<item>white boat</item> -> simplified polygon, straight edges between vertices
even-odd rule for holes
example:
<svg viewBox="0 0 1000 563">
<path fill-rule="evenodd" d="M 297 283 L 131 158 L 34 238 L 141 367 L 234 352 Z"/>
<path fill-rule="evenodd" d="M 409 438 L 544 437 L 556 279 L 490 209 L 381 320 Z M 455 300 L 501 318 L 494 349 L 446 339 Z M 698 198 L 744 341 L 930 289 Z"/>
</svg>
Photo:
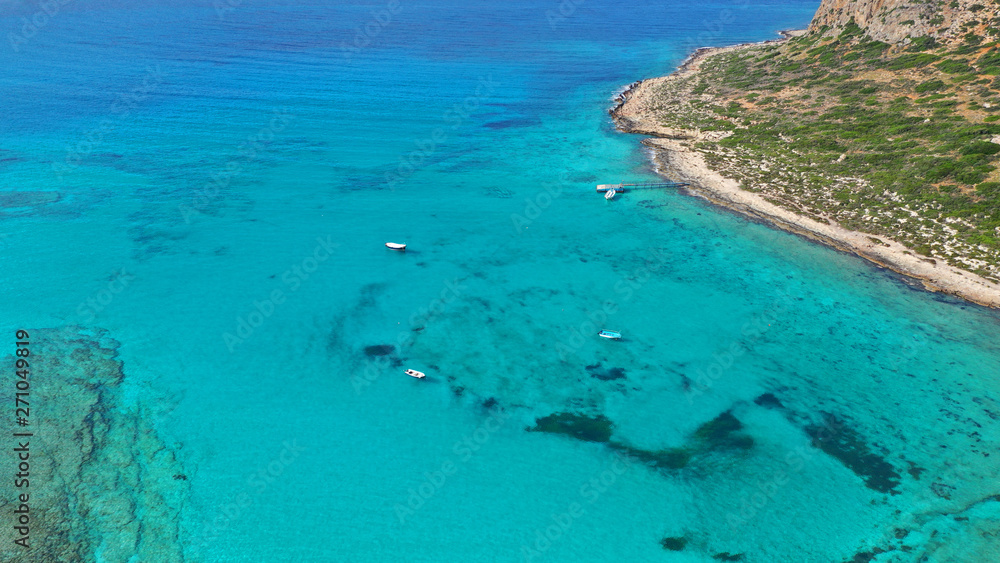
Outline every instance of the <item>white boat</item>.
<svg viewBox="0 0 1000 563">
<path fill-rule="evenodd" d="M 605 192 L 605 199 L 608 200 L 612 200 L 615 196 L 617 191 L 613 188 L 609 189 Z"/>
<path fill-rule="evenodd" d="M 602 330 L 599 332 L 599 336 L 610 339 L 620 340 L 622 337 L 621 333 L 618 331 Z"/>
<path fill-rule="evenodd" d="M 415 370 L 411 369 L 408 369 L 404 371 L 408 375 L 412 377 L 420 379 L 425 378 L 425 374 L 422 372 Z"/>
<path fill-rule="evenodd" d="M 386 247 L 391 249 L 396 250 L 404 251 L 406 248 L 406 244 L 388 242 L 384 244 Z"/>
</svg>

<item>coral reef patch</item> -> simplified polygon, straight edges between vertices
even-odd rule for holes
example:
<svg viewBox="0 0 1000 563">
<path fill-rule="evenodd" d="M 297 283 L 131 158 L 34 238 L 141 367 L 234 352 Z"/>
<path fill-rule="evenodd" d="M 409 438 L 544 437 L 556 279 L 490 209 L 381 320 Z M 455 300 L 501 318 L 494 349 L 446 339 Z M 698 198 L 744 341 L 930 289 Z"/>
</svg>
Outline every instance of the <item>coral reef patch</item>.
<svg viewBox="0 0 1000 563">
<path fill-rule="evenodd" d="M 44 563 L 125 563 L 129 561 L 183 562 L 179 516 L 188 494 L 187 475 L 175 451 L 164 443 L 154 427 L 155 407 L 131 404 L 124 399 L 121 384 L 124 378 L 123 363 L 117 359 L 118 344 L 105 331 L 72 327 L 56 329 L 29 330 L 31 345 L 29 360 L 30 401 L 32 406 L 29 430 L 30 476 L 28 487 L 17 488 L 13 479 L 0 480 L 0 512 L 11 515 L 20 494 L 29 493 L 30 520 L 27 548 L 13 542 L 22 536 L 10 526 L 0 527 L 0 560 L 7 562 Z M 0 393 L 0 400 L 13 405 L 11 386 Z"/>
</svg>

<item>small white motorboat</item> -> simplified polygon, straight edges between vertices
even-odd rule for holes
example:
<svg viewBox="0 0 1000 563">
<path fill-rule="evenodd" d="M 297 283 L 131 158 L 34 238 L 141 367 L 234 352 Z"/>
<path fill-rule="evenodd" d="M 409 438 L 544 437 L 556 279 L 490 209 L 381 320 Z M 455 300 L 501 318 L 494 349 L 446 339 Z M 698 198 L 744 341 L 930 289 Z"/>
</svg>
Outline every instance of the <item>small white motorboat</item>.
<svg viewBox="0 0 1000 563">
<path fill-rule="evenodd" d="M 605 199 L 608 200 L 612 200 L 615 196 L 617 191 L 613 188 L 609 189 L 605 192 Z"/>
<path fill-rule="evenodd" d="M 420 379 L 425 378 L 425 374 L 422 372 L 415 370 L 411 369 L 408 369 L 404 371 L 408 375 L 412 377 Z"/>
<path fill-rule="evenodd" d="M 601 330 L 598 335 L 605 338 L 619 340 L 623 337 L 619 331 Z"/>
<path fill-rule="evenodd" d="M 406 244 L 388 242 L 384 244 L 388 248 L 395 250 L 405 251 L 406 247 Z"/>
</svg>

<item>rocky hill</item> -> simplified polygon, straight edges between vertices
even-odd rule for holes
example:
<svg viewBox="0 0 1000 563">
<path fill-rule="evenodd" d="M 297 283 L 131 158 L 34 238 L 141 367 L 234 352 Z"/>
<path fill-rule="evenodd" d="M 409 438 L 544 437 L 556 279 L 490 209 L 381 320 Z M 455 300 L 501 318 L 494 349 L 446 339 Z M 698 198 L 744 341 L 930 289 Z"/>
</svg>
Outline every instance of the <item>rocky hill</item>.
<svg viewBox="0 0 1000 563">
<path fill-rule="evenodd" d="M 1000 32 L 1000 4 L 995 0 L 823 0 L 810 26 L 810 31 L 831 35 L 838 35 L 853 22 L 862 28 L 871 39 L 892 44 L 907 44 L 918 37 L 931 37 L 938 43 L 947 45 L 961 41 L 965 35 L 972 33 L 980 37 L 995 36 Z"/>
</svg>

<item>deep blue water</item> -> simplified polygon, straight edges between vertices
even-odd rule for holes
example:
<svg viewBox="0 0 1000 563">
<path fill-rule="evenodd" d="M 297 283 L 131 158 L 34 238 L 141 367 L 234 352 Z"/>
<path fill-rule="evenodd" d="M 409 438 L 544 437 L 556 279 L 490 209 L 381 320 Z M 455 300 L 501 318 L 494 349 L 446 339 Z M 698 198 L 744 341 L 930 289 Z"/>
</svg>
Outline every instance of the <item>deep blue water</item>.
<svg viewBox="0 0 1000 563">
<path fill-rule="evenodd" d="M 194 561 L 706 561 L 729 552 L 747 562 L 844 561 L 874 546 L 951 562 L 971 549 L 989 561 L 997 505 L 961 512 L 995 493 L 1000 414 L 998 316 L 980 308 L 924 292 L 863 261 L 754 224 L 669 191 L 634 193 L 606 203 L 594 184 L 656 178 L 637 138 L 615 133 L 606 111 L 623 84 L 670 72 L 695 46 L 765 40 L 808 23 L 818 2 L 528 2 L 184 2 L 142 4 L 78 0 L 64 5 L 28 38 L 20 28 L 41 9 L 24 1 L 1 5 L 0 191 L 59 193 L 0 209 L 3 259 L 2 327 L 94 325 L 119 339 L 132 409 L 170 397 L 158 426 L 189 469 L 190 493 L 179 539 Z M 610 443 L 526 430 L 556 412 L 613 423 Z M 665 450 L 690 456 L 684 468 L 653 467 L 648 456 Z M 595 337 L 598 327 L 624 331 L 621 343 Z M 131 282 L 112 296 L 105 288 L 124 271 Z M 665 537 L 685 537 L 683 550 L 664 549 Z M 402 375 L 406 366 L 428 372 L 423 382 Z M 408 243 L 406 254 L 385 250 L 387 240 Z"/>
</svg>

